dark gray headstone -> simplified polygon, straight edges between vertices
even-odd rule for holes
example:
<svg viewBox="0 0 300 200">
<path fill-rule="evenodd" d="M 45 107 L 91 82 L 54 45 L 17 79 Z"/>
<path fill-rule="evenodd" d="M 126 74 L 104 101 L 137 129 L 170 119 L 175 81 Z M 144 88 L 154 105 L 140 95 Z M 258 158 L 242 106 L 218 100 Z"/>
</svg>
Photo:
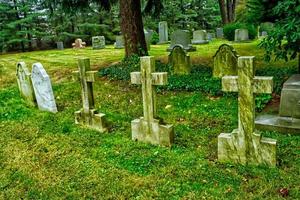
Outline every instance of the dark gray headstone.
<svg viewBox="0 0 300 200">
<path fill-rule="evenodd" d="M 63 50 L 64 49 L 64 45 L 62 41 L 58 41 L 60 42 L 56 42 L 57 48 L 59 50 Z"/>
<path fill-rule="evenodd" d="M 92 37 L 92 43 L 93 49 L 101 49 L 105 48 L 105 37 L 103 36 L 94 36 L 96 37 Z"/>
<path fill-rule="evenodd" d="M 223 38 L 224 37 L 223 28 L 217 28 L 216 31 L 216 37 L 219 38 Z"/>
<path fill-rule="evenodd" d="M 116 41 L 114 45 L 115 47 L 115 49 L 123 49 L 124 47 L 124 38 L 121 34 L 121 36 L 116 36 Z"/>
<path fill-rule="evenodd" d="M 196 51 L 196 47 L 193 47 L 191 43 L 190 33 L 188 31 L 184 30 L 176 30 L 171 36 L 171 43 L 167 51 L 171 51 L 176 45 L 181 45 L 185 51 Z"/>
</svg>

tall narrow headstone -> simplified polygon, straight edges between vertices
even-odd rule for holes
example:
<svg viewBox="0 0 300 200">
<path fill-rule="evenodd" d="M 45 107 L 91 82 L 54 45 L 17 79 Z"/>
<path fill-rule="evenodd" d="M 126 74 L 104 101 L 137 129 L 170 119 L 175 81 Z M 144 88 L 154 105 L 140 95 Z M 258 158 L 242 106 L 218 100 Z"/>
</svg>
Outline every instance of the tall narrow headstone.
<svg viewBox="0 0 300 200">
<path fill-rule="evenodd" d="M 184 30 L 176 30 L 171 36 L 171 43 L 167 51 L 171 51 L 176 45 L 181 45 L 185 51 L 196 51 L 196 47 L 192 46 L 191 41 L 190 33 L 188 31 Z"/>
<path fill-rule="evenodd" d="M 174 74 L 190 74 L 191 70 L 191 66 L 190 57 L 184 50 L 181 45 L 177 45 L 176 47 L 175 45 L 169 56 L 169 64 L 173 67 L 174 71 Z"/>
<path fill-rule="evenodd" d="M 94 36 L 96 37 L 92 37 L 92 45 L 93 49 L 101 49 L 105 48 L 105 37 L 103 36 Z"/>
<path fill-rule="evenodd" d="M 144 29 L 145 38 L 147 46 L 147 50 L 149 51 L 151 47 L 151 43 L 153 31 L 152 30 L 148 30 Z"/>
<path fill-rule="evenodd" d="M 206 30 L 196 30 L 198 31 L 194 31 L 193 34 L 192 44 L 205 44 L 209 43 L 207 36 L 207 34 Z"/>
<path fill-rule="evenodd" d="M 156 115 L 156 91 L 155 86 L 160 85 L 167 85 L 167 72 L 155 72 L 155 62 L 154 57 L 141 57 L 141 72 L 131 72 L 131 84 L 141 84 L 142 86 L 143 106 L 144 116 L 139 119 L 136 119 L 131 122 L 132 132 L 132 139 L 135 140 L 163 146 L 169 146 L 173 143 L 174 137 L 174 132 L 173 125 L 162 125 L 158 119 L 155 119 Z"/>
<path fill-rule="evenodd" d="M 250 40 L 249 39 L 249 34 L 247 29 L 236 29 L 235 32 L 235 37 L 234 41 L 237 42 L 241 42 Z"/>
<path fill-rule="evenodd" d="M 56 42 L 57 46 L 58 51 L 59 50 L 63 50 L 64 49 L 64 45 L 62 41 L 58 41 L 60 42 Z"/>
<path fill-rule="evenodd" d="M 50 79 L 47 73 L 41 63 L 37 63 L 33 64 L 31 76 L 33 86 L 36 99 L 38 106 L 39 109 L 43 111 L 47 111 L 55 113 L 57 112 L 57 109 L 55 100 Z"/>
<path fill-rule="evenodd" d="M 224 37 L 223 28 L 217 28 L 216 31 L 216 37 L 219 38 L 223 38 Z"/>
<path fill-rule="evenodd" d="M 19 89 L 21 95 L 26 101 L 29 105 L 34 106 L 36 105 L 36 101 L 34 92 L 31 79 L 31 75 L 25 63 L 24 62 L 21 62 L 17 63 L 16 73 L 17 81 Z"/>
<path fill-rule="evenodd" d="M 38 41 L 37 38 L 32 38 L 31 41 L 31 48 L 33 49 L 37 49 L 38 45 Z"/>
<path fill-rule="evenodd" d="M 161 21 L 163 22 L 159 22 L 159 44 L 163 44 L 168 43 L 168 25 L 166 21 Z"/>
<path fill-rule="evenodd" d="M 120 36 L 116 36 L 116 42 L 114 44 L 115 49 L 123 49 L 124 47 L 124 38 L 121 34 Z"/>
<path fill-rule="evenodd" d="M 231 133 L 221 133 L 218 138 L 218 161 L 225 162 L 229 161 L 244 164 L 251 164 L 256 165 L 263 164 L 271 166 L 276 166 L 276 140 L 262 137 L 260 133 L 255 128 L 255 93 L 272 93 L 273 87 L 273 77 L 255 77 L 254 57 L 238 57 L 238 76 L 226 76 L 222 78 L 222 87 L 224 92 L 239 92 L 238 102 L 239 108 L 238 128 Z"/>
<path fill-rule="evenodd" d="M 75 123 L 78 124 L 84 125 L 97 130 L 101 132 L 103 132 L 107 131 L 105 120 L 105 114 L 99 113 L 97 112 L 95 108 L 93 88 L 93 82 L 95 82 L 95 75 L 98 71 L 90 71 L 90 60 L 86 58 L 82 59 L 78 59 L 78 68 L 79 70 L 73 73 L 77 76 L 77 78 L 81 85 L 81 90 L 82 102 L 83 106 L 81 110 L 75 112 Z"/>
</svg>

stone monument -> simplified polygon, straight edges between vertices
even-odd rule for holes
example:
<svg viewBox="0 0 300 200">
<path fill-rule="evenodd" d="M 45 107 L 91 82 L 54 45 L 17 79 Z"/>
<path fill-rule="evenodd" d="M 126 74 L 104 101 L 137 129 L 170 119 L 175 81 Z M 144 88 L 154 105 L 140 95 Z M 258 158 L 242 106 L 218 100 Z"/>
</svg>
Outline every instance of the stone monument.
<svg viewBox="0 0 300 200">
<path fill-rule="evenodd" d="M 281 94 L 281 98 L 279 110 L 279 115 L 273 114 L 269 114 L 258 116 L 255 122 L 258 129 L 263 130 L 267 130 L 276 131 L 284 133 L 300 134 L 300 74 L 296 74 L 291 77 L 284 83 L 283 88 Z"/>
<path fill-rule="evenodd" d="M 255 72 L 254 63 L 254 57 L 238 57 L 238 76 L 226 76 L 222 78 L 222 87 L 224 92 L 239 92 L 238 102 L 239 108 L 239 117 L 238 128 L 231 133 L 221 133 L 218 137 L 218 160 L 222 162 L 226 162 L 228 161 L 243 164 L 250 164 L 257 165 L 262 164 L 274 167 L 276 166 L 276 140 L 262 137 L 260 133 L 255 128 L 255 93 L 272 93 L 273 87 L 273 77 L 258 77 L 254 76 Z"/>
<path fill-rule="evenodd" d="M 181 45 L 175 45 L 173 49 L 168 57 L 169 59 L 169 64 L 173 67 L 174 71 L 174 74 L 190 74 L 191 70 L 191 64 L 190 57 L 184 50 Z"/>
<path fill-rule="evenodd" d="M 171 146 L 173 142 L 174 138 L 174 130 L 173 125 L 164 125 L 159 122 L 161 120 L 155 119 L 156 115 L 156 91 L 155 86 L 160 85 L 167 85 L 167 72 L 155 72 L 155 61 L 154 57 L 145 56 L 147 57 L 141 57 L 141 72 L 131 72 L 131 84 L 142 84 L 143 107 L 144 116 L 139 119 L 136 119 L 131 122 L 132 132 L 132 139 L 157 145 L 167 146 Z"/>
<path fill-rule="evenodd" d="M 116 42 L 114 44 L 115 49 L 121 49 L 125 48 L 124 43 L 124 38 L 121 34 L 120 36 L 116 36 Z"/>
<path fill-rule="evenodd" d="M 149 51 L 151 47 L 151 43 L 153 32 L 152 30 L 148 30 L 144 29 L 145 38 L 147 47 L 148 52 Z"/>
<path fill-rule="evenodd" d="M 43 111 L 47 111 L 55 113 L 57 112 L 57 108 L 54 96 L 50 79 L 47 73 L 41 63 L 36 63 L 34 64 L 33 64 L 31 76 L 32 82 L 37 103 L 39 109 Z"/>
<path fill-rule="evenodd" d="M 224 36 L 223 32 L 223 28 L 217 28 L 216 31 L 216 37 L 219 38 L 223 38 Z"/>
<path fill-rule="evenodd" d="M 167 51 L 172 51 L 172 50 L 176 45 L 180 45 L 182 46 L 184 50 L 189 52 L 192 51 L 196 51 L 196 47 L 193 47 L 191 43 L 190 34 L 188 31 L 184 30 L 176 30 L 171 36 L 171 43 Z"/>
<path fill-rule="evenodd" d="M 90 61 L 88 58 L 78 59 L 78 71 L 73 72 L 74 75 L 77 76 L 78 80 L 79 81 L 81 86 L 81 90 L 82 102 L 83 106 L 81 110 L 75 112 L 75 123 L 83 125 L 99 131 L 100 132 L 105 132 L 107 131 L 105 119 L 105 114 L 99 113 L 96 111 L 95 107 L 93 89 L 93 82 L 95 82 L 95 75 L 98 71 L 91 71 L 90 68 Z"/>
<path fill-rule="evenodd" d="M 31 75 L 25 63 L 23 62 L 19 62 L 18 64 L 17 62 L 16 73 L 17 81 L 19 89 L 21 96 L 25 99 L 28 104 L 32 106 L 36 106 L 36 101 L 33 88 L 31 79 Z"/>
<path fill-rule="evenodd" d="M 205 44 L 209 43 L 208 39 L 207 38 L 207 34 L 206 30 L 196 30 L 198 31 L 194 31 L 193 34 L 192 44 Z"/>
<path fill-rule="evenodd" d="M 96 37 L 92 37 L 92 45 L 93 49 L 104 49 L 105 47 L 105 37 L 103 36 L 94 36 Z"/>
<path fill-rule="evenodd" d="M 64 49 L 64 45 L 62 41 L 58 41 L 60 42 L 56 42 L 57 48 L 59 50 L 63 50 Z"/>
<path fill-rule="evenodd" d="M 157 44 L 164 44 L 168 43 L 168 25 L 166 21 L 161 21 L 163 22 L 159 22 L 159 43 Z"/>
<path fill-rule="evenodd" d="M 233 47 L 227 44 L 222 44 L 219 48 L 216 53 L 213 57 L 213 61 L 214 65 L 213 70 L 213 77 L 217 77 L 220 78 L 227 75 L 237 75 L 237 61 L 239 56 Z"/>
<path fill-rule="evenodd" d="M 86 47 L 86 43 L 81 41 L 83 40 L 79 38 L 78 37 L 75 41 L 75 43 L 72 43 L 72 45 L 74 49 L 78 49 L 85 48 Z"/>
<path fill-rule="evenodd" d="M 236 29 L 235 32 L 235 36 L 234 41 L 237 42 L 242 42 L 249 41 L 249 37 L 248 30 L 246 29 Z"/>
</svg>

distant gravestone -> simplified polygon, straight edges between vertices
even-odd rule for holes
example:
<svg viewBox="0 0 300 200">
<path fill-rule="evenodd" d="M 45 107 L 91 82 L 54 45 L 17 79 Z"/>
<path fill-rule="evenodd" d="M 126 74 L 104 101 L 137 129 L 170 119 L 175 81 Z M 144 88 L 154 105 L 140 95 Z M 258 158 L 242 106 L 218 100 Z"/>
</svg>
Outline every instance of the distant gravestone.
<svg viewBox="0 0 300 200">
<path fill-rule="evenodd" d="M 80 110 L 75 112 L 75 123 L 78 124 L 84 125 L 97 130 L 101 132 L 103 132 L 107 131 L 105 120 L 105 114 L 99 113 L 96 111 L 94 103 L 93 83 L 95 80 L 95 75 L 98 71 L 90 71 L 90 60 L 86 58 L 82 59 L 78 59 L 78 67 L 79 71 L 73 72 L 78 79 L 81 85 L 81 91 L 83 108 Z"/>
<path fill-rule="evenodd" d="M 121 36 L 116 36 L 116 41 L 114 45 L 115 47 L 115 49 L 123 49 L 124 47 L 124 38 L 121 34 Z"/>
<path fill-rule="evenodd" d="M 57 109 L 55 100 L 54 96 L 50 79 L 47 73 L 41 63 L 36 63 L 34 64 L 33 64 L 31 76 L 33 86 L 36 99 L 38 106 L 39 109 L 43 111 L 47 111 L 55 113 L 57 112 Z"/>
<path fill-rule="evenodd" d="M 92 45 L 93 49 L 104 49 L 105 47 L 105 37 L 103 36 L 94 36 L 96 37 L 92 37 Z"/>
<path fill-rule="evenodd" d="M 211 33 L 207 33 L 207 39 L 208 41 L 212 41 L 212 40 L 214 37 L 215 36 Z"/>
<path fill-rule="evenodd" d="M 72 42 L 72 45 L 74 49 L 78 49 L 85 48 L 86 47 L 86 43 L 81 40 L 83 39 L 77 38 L 73 44 Z"/>
<path fill-rule="evenodd" d="M 56 42 L 57 48 L 59 50 L 63 50 L 64 49 L 64 45 L 62 41 L 58 41 L 60 42 Z"/>
<path fill-rule="evenodd" d="M 168 25 L 166 21 L 161 21 L 163 22 L 159 22 L 159 44 L 163 44 L 168 43 Z"/>
<path fill-rule="evenodd" d="M 259 164 L 268 165 L 273 167 L 276 166 L 276 140 L 262 137 L 260 133 L 255 128 L 255 93 L 266 93 L 271 94 L 273 89 L 273 77 L 255 77 L 254 58 L 250 56 L 248 57 L 238 57 L 238 76 L 224 76 L 222 79 L 222 87 L 224 92 L 239 92 L 238 102 L 239 108 L 238 128 L 231 133 L 221 133 L 218 137 L 218 160 L 222 162 L 234 162 L 242 164 L 246 164 L 259 165 Z"/>
<path fill-rule="evenodd" d="M 31 41 L 31 48 L 33 49 L 37 49 L 38 45 L 38 43 L 37 45 L 38 41 L 37 38 L 32 38 Z"/>
<path fill-rule="evenodd" d="M 217 28 L 216 31 L 216 37 L 219 38 L 223 38 L 224 37 L 223 28 Z"/>
<path fill-rule="evenodd" d="M 185 51 L 196 51 L 196 47 L 194 47 L 192 46 L 189 32 L 185 30 L 176 30 L 171 36 L 171 43 L 167 51 L 171 51 L 176 45 L 181 45 Z"/>
<path fill-rule="evenodd" d="M 234 40 L 235 42 L 239 42 L 248 41 L 249 39 L 249 34 L 247 29 L 236 29 L 235 32 L 235 36 Z"/>
<path fill-rule="evenodd" d="M 191 66 L 190 57 L 184 50 L 181 45 L 175 45 L 169 56 L 169 64 L 173 67 L 174 71 L 174 74 L 190 74 L 191 70 Z"/>
<path fill-rule="evenodd" d="M 213 57 L 213 61 L 214 65 L 213 70 L 213 76 L 216 77 L 220 78 L 224 76 L 233 75 L 237 75 L 237 61 L 239 56 L 233 47 L 229 45 L 225 44 L 224 44 L 220 46 L 216 53 Z"/>
<path fill-rule="evenodd" d="M 131 72 L 131 84 L 142 84 L 142 89 L 144 117 L 139 118 L 141 119 L 136 119 L 131 122 L 132 132 L 132 139 L 135 140 L 163 146 L 171 146 L 174 140 L 174 130 L 173 125 L 162 125 L 158 119 L 155 119 L 156 115 L 156 91 L 155 86 L 160 85 L 167 85 L 167 72 L 155 72 L 155 62 L 154 57 L 141 57 L 141 72 Z"/>
<path fill-rule="evenodd" d="M 33 88 L 31 79 L 31 75 L 25 63 L 24 62 L 21 62 L 17 63 L 16 73 L 17 81 L 19 89 L 21 95 L 26 101 L 29 105 L 34 106 L 36 105 L 36 101 Z"/>
<path fill-rule="evenodd" d="M 147 47 L 148 52 L 149 51 L 151 47 L 151 43 L 153 32 L 152 30 L 148 30 L 144 29 L 145 38 Z"/>
<path fill-rule="evenodd" d="M 208 39 L 207 38 L 207 32 L 204 30 L 197 30 L 199 31 L 194 31 L 193 34 L 192 44 L 205 44 L 209 43 Z"/>
<path fill-rule="evenodd" d="M 261 36 L 264 37 L 268 36 L 268 35 L 267 31 L 262 31 Z"/>
</svg>

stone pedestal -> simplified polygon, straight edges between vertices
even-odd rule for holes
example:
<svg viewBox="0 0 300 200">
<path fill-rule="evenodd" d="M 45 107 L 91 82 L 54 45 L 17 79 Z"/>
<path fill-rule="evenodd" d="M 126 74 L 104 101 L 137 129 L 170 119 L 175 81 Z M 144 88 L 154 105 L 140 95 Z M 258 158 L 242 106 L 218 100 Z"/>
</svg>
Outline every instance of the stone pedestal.
<svg viewBox="0 0 300 200">
<path fill-rule="evenodd" d="M 75 112 L 75 124 L 79 124 L 83 126 L 87 126 L 100 132 L 106 132 L 107 130 L 106 126 L 107 127 L 105 118 L 105 114 L 101 113 L 99 113 L 95 110 L 94 109 L 90 109 L 88 113 L 85 113 L 82 108 L 81 110 Z"/>
</svg>

